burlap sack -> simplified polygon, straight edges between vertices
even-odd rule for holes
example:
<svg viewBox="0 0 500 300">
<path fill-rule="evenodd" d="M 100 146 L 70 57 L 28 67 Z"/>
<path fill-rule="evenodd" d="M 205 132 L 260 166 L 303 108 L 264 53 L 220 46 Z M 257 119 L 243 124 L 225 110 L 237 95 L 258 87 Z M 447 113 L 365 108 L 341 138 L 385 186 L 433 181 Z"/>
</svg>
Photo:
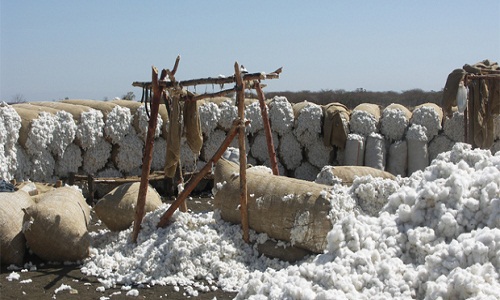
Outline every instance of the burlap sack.
<svg viewBox="0 0 500 300">
<path fill-rule="evenodd" d="M 377 123 L 380 121 L 381 113 L 380 107 L 376 104 L 368 103 L 361 103 L 353 109 L 353 111 L 360 110 L 360 111 L 364 111 L 372 115 L 375 119 Z"/>
<path fill-rule="evenodd" d="M 401 140 L 394 143 L 390 145 L 388 157 L 387 162 L 387 171 L 395 175 L 400 175 L 405 177 L 407 173 L 408 163 L 408 146 L 406 140 Z"/>
<path fill-rule="evenodd" d="M 62 103 L 66 103 L 80 105 L 86 106 L 102 112 L 104 120 L 106 123 L 107 117 L 107 116 L 117 104 L 110 102 L 94 100 L 87 100 L 73 99 L 70 99 L 66 100 L 62 100 Z"/>
<path fill-rule="evenodd" d="M 199 156 L 201 149 L 203 145 L 203 139 L 200 119 L 199 110 L 198 111 L 199 104 L 195 101 L 185 101 L 183 109 L 184 131 L 188 145 L 192 151 L 197 156 Z"/>
<path fill-rule="evenodd" d="M 33 102 L 32 105 L 47 107 L 59 110 L 62 110 L 67 112 L 71 114 L 76 123 L 80 122 L 80 118 L 82 113 L 90 111 L 91 107 L 81 105 L 73 104 L 58 102 Z"/>
<path fill-rule="evenodd" d="M 443 109 L 438 105 L 434 103 L 425 103 L 415 107 L 413 111 L 414 111 L 422 107 L 428 107 L 433 108 L 436 112 L 438 116 L 440 125 L 443 125 Z"/>
<path fill-rule="evenodd" d="M 31 110 L 33 110 L 39 112 L 47 112 L 54 115 L 61 110 L 51 107 L 36 105 L 36 102 L 32 102 L 34 103 L 24 103 L 14 104 L 14 106 L 19 107 L 25 108 Z"/>
<path fill-rule="evenodd" d="M 28 137 L 28 135 L 31 129 L 31 124 L 32 120 L 36 119 L 40 116 L 39 115 L 38 111 L 32 110 L 19 106 L 15 105 L 12 105 L 12 108 L 14 108 L 21 119 L 21 127 L 19 131 L 19 137 L 18 141 L 20 145 L 26 148 L 26 144 Z"/>
<path fill-rule="evenodd" d="M 20 266 L 23 264 L 26 246 L 26 241 L 22 230 L 24 213 L 23 210 L 34 204 L 29 194 L 23 191 L 18 191 L 14 192 L 0 192 L 0 262 L 5 265 L 14 264 Z"/>
<path fill-rule="evenodd" d="M 90 221 L 90 209 L 80 191 L 70 187 L 62 187 L 50 191 L 42 195 L 38 203 L 29 207 L 25 211 L 23 232 L 24 232 L 28 246 L 36 255 L 45 260 L 50 261 L 76 261 L 89 257 L 90 237 L 87 228 Z"/>
<path fill-rule="evenodd" d="M 351 166 L 363 166 L 364 164 L 365 149 L 366 141 L 366 137 L 356 134 L 349 134 L 347 138 L 345 149 L 344 158 L 344 164 Z"/>
<path fill-rule="evenodd" d="M 137 202 L 140 184 L 140 182 L 133 183 L 129 183 L 118 186 L 98 201 L 94 207 L 94 210 L 98 218 L 112 231 L 119 231 L 127 229 L 131 226 L 135 218 L 135 210 Z M 162 203 L 160 196 L 153 187 L 148 186 L 145 205 L 145 212 L 155 211 Z"/>
<path fill-rule="evenodd" d="M 340 103 L 331 103 L 323 106 L 324 117 L 323 130 L 323 141 L 325 146 L 335 146 L 339 148 L 344 149 L 346 144 L 348 134 L 349 134 L 348 127 L 350 115 L 348 108 L 344 105 Z"/>
<path fill-rule="evenodd" d="M 181 133 L 182 129 L 181 118 L 182 120 L 181 111 L 182 113 L 180 101 L 176 98 L 172 99 L 171 121 L 169 124 L 169 128 L 167 138 L 166 160 L 164 170 L 166 177 L 173 178 L 175 174 L 180 158 Z"/>
<path fill-rule="evenodd" d="M 330 166 L 330 171 L 333 175 L 341 180 L 343 185 L 352 185 L 356 177 L 369 176 L 376 178 L 391 179 L 395 179 L 395 176 L 388 172 L 370 167 L 364 166 Z"/>
<path fill-rule="evenodd" d="M 329 217 L 331 207 L 329 200 L 325 198 L 325 191 L 331 187 L 293 178 L 272 175 L 250 168 L 247 172 L 247 194 L 249 227 L 258 232 L 263 232 L 276 239 L 287 241 L 291 241 L 293 245 L 321 254 L 327 245 L 326 236 L 333 226 Z M 216 165 L 214 183 L 217 189 L 214 200 L 214 206 L 221 211 L 221 217 L 228 222 L 241 223 L 240 204 L 240 188 L 239 165 L 221 158 Z"/>
<path fill-rule="evenodd" d="M 409 122 L 410 118 L 411 120 L 412 113 L 408 108 L 403 105 L 397 103 L 393 103 L 384 108 L 387 109 L 395 109 L 399 110 L 404 113 L 404 114 Z"/>
</svg>

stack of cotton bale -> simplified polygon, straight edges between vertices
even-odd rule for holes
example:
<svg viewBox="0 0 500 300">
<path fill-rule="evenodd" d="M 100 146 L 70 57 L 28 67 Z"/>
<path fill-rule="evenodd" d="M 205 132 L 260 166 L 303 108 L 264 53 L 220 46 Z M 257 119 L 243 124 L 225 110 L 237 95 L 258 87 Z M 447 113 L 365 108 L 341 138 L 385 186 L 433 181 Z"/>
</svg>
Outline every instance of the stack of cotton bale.
<svg viewBox="0 0 500 300">
<path fill-rule="evenodd" d="M 8 180 L 13 180 L 17 169 L 18 161 L 18 156 L 17 154 L 18 150 L 17 141 L 19 137 L 19 131 L 21 127 L 21 118 L 13 108 L 4 102 L 0 103 L 0 178 Z"/>
</svg>

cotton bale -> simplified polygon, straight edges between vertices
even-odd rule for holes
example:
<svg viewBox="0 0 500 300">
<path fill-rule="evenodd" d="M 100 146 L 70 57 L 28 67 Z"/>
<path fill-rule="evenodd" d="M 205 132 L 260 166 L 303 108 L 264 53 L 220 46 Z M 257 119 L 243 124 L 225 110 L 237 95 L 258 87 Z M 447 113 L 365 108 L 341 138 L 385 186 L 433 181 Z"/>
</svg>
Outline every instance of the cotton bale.
<svg viewBox="0 0 500 300">
<path fill-rule="evenodd" d="M 111 157 L 117 168 L 120 172 L 128 173 L 142 165 L 143 155 L 144 143 L 140 137 L 134 134 L 128 134 L 114 148 L 112 152 Z"/>
<path fill-rule="evenodd" d="M 25 211 L 23 231 L 29 248 L 39 257 L 47 261 L 77 261 L 88 257 L 91 239 L 87 229 L 90 221 L 90 208 L 86 203 L 81 192 L 77 189 L 72 187 L 61 187 L 43 194 L 35 205 L 28 207 Z"/>
<path fill-rule="evenodd" d="M 379 125 L 381 114 L 379 105 L 368 103 L 362 103 L 355 107 L 352 111 L 350 118 L 350 128 L 351 132 L 362 135 L 367 136 L 372 133 L 378 132 Z"/>
<path fill-rule="evenodd" d="M 140 184 L 139 182 L 123 184 L 115 188 L 99 200 L 94 207 L 95 212 L 98 218 L 112 231 L 119 231 L 127 229 L 130 227 L 135 219 L 135 211 L 139 192 Z M 148 185 L 146 193 L 145 206 L 144 205 L 145 212 L 155 211 L 162 203 L 160 196 L 152 186 Z"/>
<path fill-rule="evenodd" d="M 154 171 L 160 171 L 164 168 L 166 160 L 166 150 L 167 144 L 166 140 L 162 137 L 160 137 L 154 140 L 153 148 L 153 151 L 151 165 L 151 169 Z"/>
<path fill-rule="evenodd" d="M 9 105 L 4 102 L 0 102 L 0 127 L 5 134 L 0 135 L 0 145 L 4 145 L 3 146 L 6 152 L 7 151 L 14 148 L 19 138 L 20 131 L 21 127 L 21 118 L 13 107 Z"/>
<path fill-rule="evenodd" d="M 104 167 L 110 158 L 111 156 L 112 147 L 111 143 L 108 142 L 102 137 L 97 140 L 95 145 L 91 147 L 84 151 L 83 156 L 83 170 L 88 174 L 94 174 L 100 169 Z"/>
<path fill-rule="evenodd" d="M 276 96 L 268 102 L 269 112 L 269 117 L 271 128 L 274 131 L 281 137 L 292 131 L 294 124 L 294 118 L 293 107 L 288 101 L 286 97 Z"/>
<path fill-rule="evenodd" d="M 318 253 L 322 253 L 326 246 L 326 234 L 331 230 L 332 224 L 329 216 L 337 212 L 331 212 L 331 205 L 328 198 L 329 190 L 328 186 L 316 184 L 312 182 L 281 176 L 272 175 L 250 168 L 247 172 L 248 217 L 249 227 L 258 232 L 262 232 L 273 238 L 290 242 L 294 245 Z M 221 158 L 217 163 L 215 170 L 214 206 L 221 211 L 221 218 L 229 222 L 241 223 L 240 202 L 240 187 L 239 166 Z"/>
<path fill-rule="evenodd" d="M 43 111 L 39 111 L 19 106 L 13 106 L 14 108 L 21 118 L 21 125 L 19 139 L 20 144 L 25 147 L 25 148 L 30 155 L 36 154 L 40 149 L 48 149 L 50 144 L 53 142 L 56 119 L 53 114 Z"/>
<path fill-rule="evenodd" d="M 148 124 L 149 120 L 145 106 L 146 104 L 140 102 L 127 100 L 114 100 L 111 102 L 117 104 L 120 106 L 129 108 L 132 116 L 133 116 L 133 122 L 132 124 L 136 132 L 144 141 L 146 140 Z M 168 112 L 165 103 L 159 103 L 158 114 L 157 127 L 155 131 L 155 137 L 157 137 L 161 134 L 165 139 L 168 131 L 167 127 L 169 122 Z"/>
<path fill-rule="evenodd" d="M 432 103 L 425 103 L 415 107 L 412 113 L 412 117 L 409 124 L 414 124 L 424 126 L 426 129 L 426 134 L 429 142 L 433 137 L 437 135 L 442 128 L 443 120 L 443 112 L 441 107 L 436 104 Z"/>
<path fill-rule="evenodd" d="M 395 141 L 403 139 L 406 130 L 409 124 L 412 115 L 409 109 L 402 105 L 397 103 L 393 103 L 388 106 L 384 108 L 382 112 L 382 116 L 380 122 L 380 130 L 384 137 L 392 141 Z"/>
<path fill-rule="evenodd" d="M 364 166 L 324 166 L 319 172 L 314 182 L 327 185 L 341 184 L 350 186 L 354 183 L 356 178 L 361 177 L 369 176 L 373 178 L 391 179 L 395 179 L 395 176 L 385 171 L 378 169 L 370 167 Z"/>
<path fill-rule="evenodd" d="M 32 168 L 32 164 L 30 160 L 30 158 L 26 151 L 21 145 L 17 143 L 15 147 L 15 156 L 16 164 L 13 170 L 15 170 L 14 174 L 14 178 L 18 181 L 24 181 L 29 179 L 29 176 Z"/>
<path fill-rule="evenodd" d="M 291 130 L 289 132 L 280 137 L 278 152 L 280 160 L 283 164 L 288 170 L 292 171 L 299 167 L 302 162 L 303 158 L 302 147 L 295 136 Z"/>
<path fill-rule="evenodd" d="M 387 171 L 391 173 L 391 174 L 403 176 L 403 177 L 407 175 L 408 163 L 408 145 L 406 140 L 399 140 L 401 141 L 396 141 L 392 143 L 389 147 L 389 151 L 387 161 Z"/>
<path fill-rule="evenodd" d="M 464 114 L 457 111 L 454 111 L 450 119 L 446 117 L 443 128 L 444 129 L 444 133 L 447 137 L 453 141 L 458 142 L 464 142 Z"/>
<path fill-rule="evenodd" d="M 330 162 L 331 153 L 333 149 L 331 146 L 325 146 L 320 137 L 316 137 L 316 141 L 305 147 L 306 151 L 305 150 L 305 155 L 309 163 L 318 168 L 322 168 L 324 166 L 329 164 Z"/>
<path fill-rule="evenodd" d="M 445 152 L 450 151 L 455 143 L 455 142 L 450 139 L 447 135 L 443 134 L 440 134 L 436 136 L 428 143 L 429 161 L 430 161 L 434 160 L 439 154 Z"/>
<path fill-rule="evenodd" d="M 238 109 L 234 102 L 228 98 L 228 99 L 224 101 L 219 104 L 220 114 L 220 118 L 218 121 L 219 127 L 226 131 L 228 131 L 231 129 L 233 122 L 238 116 Z"/>
<path fill-rule="evenodd" d="M 304 161 L 294 171 L 294 176 L 295 178 L 304 180 L 309 181 L 314 181 L 320 171 L 321 170 L 317 167 L 306 161 Z"/>
<path fill-rule="evenodd" d="M 199 106 L 199 112 L 201 127 L 203 133 L 205 137 L 209 137 L 212 132 L 217 128 L 218 122 L 220 118 L 221 112 L 218 105 L 213 102 L 206 101 L 206 102 Z"/>
<path fill-rule="evenodd" d="M 34 153 L 29 156 L 31 163 L 31 169 L 29 173 L 29 177 L 32 181 L 47 182 L 55 180 L 53 177 L 55 169 L 55 160 L 54 158 L 48 149 L 39 149 L 37 153 Z"/>
<path fill-rule="evenodd" d="M 347 136 L 346 146 L 344 153 L 344 164 L 347 165 L 361 166 L 364 165 L 365 148 L 366 138 L 361 135 L 352 133 Z"/>
<path fill-rule="evenodd" d="M 246 131 L 250 134 L 255 134 L 260 131 L 264 129 L 264 125 L 262 117 L 262 113 L 261 109 L 260 104 L 257 100 L 244 107 L 246 108 L 245 109 L 245 118 L 250 121 L 249 125 L 246 127 Z"/>
<path fill-rule="evenodd" d="M 409 127 L 407 132 L 406 137 L 408 149 L 408 173 L 409 175 L 419 170 L 424 170 L 429 164 L 428 141 L 428 137 L 427 128 L 421 125 L 414 124 Z"/>
<path fill-rule="evenodd" d="M 61 157 L 57 157 L 55 160 L 55 170 L 54 172 L 57 177 L 63 178 L 68 177 L 71 173 L 75 174 L 78 173 L 79 168 L 83 165 L 83 161 L 82 152 L 81 148 L 77 144 L 71 143 L 66 149 L 64 153 Z"/>
<path fill-rule="evenodd" d="M 23 264 L 26 247 L 26 241 L 23 233 L 22 233 L 24 213 L 23 210 L 29 207 L 34 203 L 30 196 L 27 192 L 19 190 L 15 192 L 0 192 L 0 262 L 4 265 L 14 264 L 21 267 Z"/>
<path fill-rule="evenodd" d="M 252 143 L 250 147 L 250 152 L 253 157 L 260 161 L 264 161 L 269 158 L 269 153 L 267 143 L 266 135 L 264 131 L 259 131 L 255 136 Z M 277 132 L 271 131 L 274 149 L 276 154 L 280 142 Z"/>
<path fill-rule="evenodd" d="M 129 108 L 117 105 L 108 113 L 106 123 L 104 127 L 104 131 L 105 135 L 113 144 L 117 144 L 122 141 L 126 135 L 136 133 L 133 129 L 132 123 L 133 117 Z"/>
<path fill-rule="evenodd" d="M 294 115 L 295 120 L 294 129 L 294 133 L 297 139 L 302 146 L 312 145 L 317 142 L 322 130 L 323 110 L 319 105 L 305 101 L 293 105 Z"/>
<path fill-rule="evenodd" d="M 350 113 L 347 107 L 340 103 L 333 102 L 323 106 L 324 113 L 323 134 L 323 141 L 325 146 L 334 146 L 339 148 L 344 149 L 347 139 L 347 135 L 350 133 L 349 128 L 350 117 Z"/>
<path fill-rule="evenodd" d="M 386 145 L 384 137 L 380 134 L 376 133 L 371 133 L 366 139 L 364 165 L 370 167 L 377 168 L 375 169 L 385 170 L 386 162 Z"/>
</svg>

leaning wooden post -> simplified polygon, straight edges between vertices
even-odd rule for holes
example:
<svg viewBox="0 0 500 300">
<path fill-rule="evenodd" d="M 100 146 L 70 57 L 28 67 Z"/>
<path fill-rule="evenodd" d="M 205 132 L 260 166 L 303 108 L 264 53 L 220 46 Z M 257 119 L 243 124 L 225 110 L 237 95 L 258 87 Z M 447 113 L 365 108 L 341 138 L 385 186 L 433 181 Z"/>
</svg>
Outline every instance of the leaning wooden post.
<svg viewBox="0 0 500 300">
<path fill-rule="evenodd" d="M 162 216 L 156 227 L 165 227 L 168 223 L 171 217 L 177 208 L 184 202 L 187 197 L 194 189 L 204 176 L 210 172 L 213 164 L 217 163 L 217 162 L 226 150 L 238 132 L 239 120 L 235 120 L 232 127 L 228 133 L 225 139 L 221 145 L 213 156 L 206 164 L 188 183 L 175 201 L 171 205 L 167 210 Z"/>
<path fill-rule="evenodd" d="M 266 138 L 269 156 L 272 170 L 274 175 L 279 175 L 279 171 L 277 161 L 270 125 L 267 110 L 267 106 L 265 102 L 265 98 L 261 86 L 260 82 L 254 80 L 254 86 L 259 100 L 263 122 Z"/>
<path fill-rule="evenodd" d="M 248 217 L 247 196 L 247 192 L 246 169 L 247 165 L 245 143 L 245 116 L 244 95 L 245 85 L 240 72 L 240 67 L 236 61 L 234 68 L 235 68 L 236 92 L 237 92 L 236 101 L 238 105 L 238 115 L 240 120 L 239 129 L 239 142 L 240 184 L 240 201 L 241 219 L 243 234 L 243 238 L 245 242 L 249 243 L 249 224 Z"/>
<path fill-rule="evenodd" d="M 152 72 L 152 84 L 153 96 L 151 106 L 151 113 L 149 122 L 142 165 L 142 169 L 141 178 L 138 196 L 135 213 L 135 218 L 132 236 L 133 243 L 136 243 L 142 220 L 145 214 L 145 204 L 149 182 L 149 175 L 152 159 L 155 130 L 157 125 L 157 118 L 162 91 L 159 85 L 158 76 L 158 71 L 153 65 Z"/>
</svg>

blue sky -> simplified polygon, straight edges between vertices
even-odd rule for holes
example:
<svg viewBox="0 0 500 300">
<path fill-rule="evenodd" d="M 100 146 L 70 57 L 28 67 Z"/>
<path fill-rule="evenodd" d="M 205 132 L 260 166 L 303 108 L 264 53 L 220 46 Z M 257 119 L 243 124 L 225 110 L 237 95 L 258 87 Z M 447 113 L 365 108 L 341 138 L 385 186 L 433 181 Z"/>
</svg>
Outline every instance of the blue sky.
<svg viewBox="0 0 500 300">
<path fill-rule="evenodd" d="M 152 64 L 159 68 L 171 68 L 178 54 L 182 56 L 177 76 L 179 80 L 233 74 L 235 61 L 242 64 L 251 72 L 269 72 L 283 66 L 280 80 L 268 80 L 265 91 L 290 91 L 332 89 L 354 90 L 360 88 L 375 91 L 402 91 L 417 88 L 425 90 L 441 90 L 449 73 L 454 69 L 486 59 L 499 62 L 500 58 L 500 0 L 470 1 L 258 1 L 93 1 L 48 1 L 0 0 L 0 100 L 9 101 L 19 94 L 29 101 L 48 101 L 69 98 L 101 99 L 121 96 L 132 90 L 140 98 L 141 90 L 130 85 L 134 81 L 150 81 Z"/>
</svg>

